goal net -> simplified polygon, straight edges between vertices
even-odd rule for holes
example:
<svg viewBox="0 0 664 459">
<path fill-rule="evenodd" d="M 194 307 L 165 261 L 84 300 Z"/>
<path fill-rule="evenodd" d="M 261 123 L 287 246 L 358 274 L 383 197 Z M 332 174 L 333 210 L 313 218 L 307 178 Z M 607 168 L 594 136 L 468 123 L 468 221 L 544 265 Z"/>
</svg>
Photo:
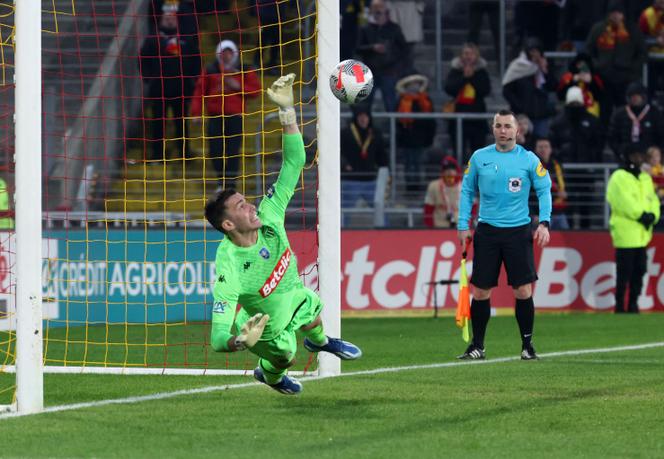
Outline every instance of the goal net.
<svg viewBox="0 0 664 459">
<path fill-rule="evenodd" d="M 339 219 L 335 210 L 322 217 L 317 208 L 325 189 L 338 190 L 338 185 L 319 182 L 319 148 L 323 136 L 338 137 L 338 105 L 329 101 L 330 124 L 323 130 L 316 105 L 329 103 L 317 97 L 318 64 L 330 67 L 336 62 L 338 37 L 333 30 L 326 46 L 321 47 L 321 22 L 338 25 L 337 1 L 321 7 L 314 2 L 293 0 L 55 0 L 42 6 L 41 137 L 42 235 L 31 243 L 41 247 L 42 343 L 44 372 L 77 372 L 167 374 L 248 374 L 257 362 L 250 353 L 214 353 L 209 345 L 215 251 L 222 235 L 206 224 L 203 214 L 205 202 L 220 188 L 233 187 L 253 201 L 259 200 L 276 178 L 281 162 L 281 131 L 276 110 L 263 91 L 281 74 L 296 73 L 296 106 L 307 152 L 307 164 L 285 220 L 305 286 L 322 291 L 332 332 L 338 330 L 338 285 L 319 290 L 319 227 Z M 17 239 L 31 235 L 14 233 L 11 198 L 0 233 L 0 404 L 14 404 L 17 344 L 16 321 L 16 287 Z M 3 1 L 0 22 L 2 61 L 0 167 L 0 208 L 4 197 L 12 198 L 19 178 L 14 171 L 14 55 L 23 48 L 11 46 L 16 29 L 13 4 Z M 318 360 L 301 349 L 295 372 L 318 372 Z M 338 223 L 328 239 L 338 245 Z M 327 280 L 338 280 L 338 267 Z M 321 250 L 335 257 L 333 248 Z"/>
</svg>

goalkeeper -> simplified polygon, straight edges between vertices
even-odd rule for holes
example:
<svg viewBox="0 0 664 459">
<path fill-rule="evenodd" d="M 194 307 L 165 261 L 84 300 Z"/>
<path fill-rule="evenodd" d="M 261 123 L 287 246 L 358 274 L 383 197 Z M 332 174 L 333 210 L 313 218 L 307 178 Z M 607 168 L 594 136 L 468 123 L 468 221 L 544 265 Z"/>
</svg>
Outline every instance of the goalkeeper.
<svg viewBox="0 0 664 459">
<path fill-rule="evenodd" d="M 284 226 L 285 212 L 301 174 L 305 161 L 304 143 L 296 121 L 292 89 L 294 73 L 278 79 L 267 92 L 269 98 L 279 106 L 279 118 L 283 128 L 283 162 L 277 181 L 270 188 L 258 208 L 245 200 L 243 195 L 232 189 L 224 189 L 206 204 L 205 213 L 207 221 L 225 236 L 219 245 L 216 254 L 216 277 L 212 315 L 211 345 L 216 352 L 233 352 L 247 349 L 259 357 L 258 365 L 254 372 L 254 378 L 285 394 L 299 394 L 302 390 L 301 382 L 287 375 L 287 369 L 293 364 L 296 351 L 296 329 L 305 334 L 304 347 L 311 352 L 327 351 L 345 360 L 357 359 L 362 355 L 361 350 L 353 344 L 324 335 L 320 314 L 323 306 L 319 297 L 304 286 L 299 276 L 295 257 L 292 252 Z M 237 303 L 242 306 L 235 315 Z"/>
</svg>

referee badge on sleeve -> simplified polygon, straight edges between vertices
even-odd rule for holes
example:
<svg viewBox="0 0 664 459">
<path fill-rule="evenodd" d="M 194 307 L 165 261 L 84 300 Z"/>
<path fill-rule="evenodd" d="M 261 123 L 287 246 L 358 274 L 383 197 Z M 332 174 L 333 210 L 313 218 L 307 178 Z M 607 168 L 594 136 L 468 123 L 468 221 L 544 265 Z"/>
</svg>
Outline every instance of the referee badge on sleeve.
<svg viewBox="0 0 664 459">
<path fill-rule="evenodd" d="M 541 162 L 540 162 L 537 167 L 536 170 L 536 175 L 540 177 L 544 177 L 547 173 L 547 170 Z"/>
<path fill-rule="evenodd" d="M 517 177 L 515 179 L 514 177 L 508 179 L 508 187 L 510 192 L 514 192 L 515 193 L 521 191 L 522 185 L 522 179 Z"/>
</svg>

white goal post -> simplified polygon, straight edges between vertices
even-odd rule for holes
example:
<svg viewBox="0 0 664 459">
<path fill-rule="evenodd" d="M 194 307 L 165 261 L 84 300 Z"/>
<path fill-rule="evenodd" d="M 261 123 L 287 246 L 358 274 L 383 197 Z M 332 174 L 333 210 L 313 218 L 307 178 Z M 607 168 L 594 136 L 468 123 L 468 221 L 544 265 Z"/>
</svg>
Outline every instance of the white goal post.
<svg viewBox="0 0 664 459">
<path fill-rule="evenodd" d="M 318 29 L 317 44 L 318 89 L 317 94 L 319 167 L 319 183 L 318 188 L 319 243 L 318 252 L 319 292 L 324 305 L 322 317 L 326 333 L 332 336 L 340 336 L 341 279 L 340 192 L 340 103 L 328 88 L 328 76 L 339 60 L 339 0 L 318 0 L 317 25 Z M 338 358 L 322 352 L 319 356 L 319 374 L 332 376 L 340 374 L 340 363 Z"/>
<path fill-rule="evenodd" d="M 25 414 L 38 412 L 43 409 L 42 325 L 42 293 L 41 276 L 42 204 L 41 179 L 42 175 L 41 96 L 41 0 L 22 0 L 15 3 L 15 196 L 16 264 L 16 410 Z"/>
</svg>

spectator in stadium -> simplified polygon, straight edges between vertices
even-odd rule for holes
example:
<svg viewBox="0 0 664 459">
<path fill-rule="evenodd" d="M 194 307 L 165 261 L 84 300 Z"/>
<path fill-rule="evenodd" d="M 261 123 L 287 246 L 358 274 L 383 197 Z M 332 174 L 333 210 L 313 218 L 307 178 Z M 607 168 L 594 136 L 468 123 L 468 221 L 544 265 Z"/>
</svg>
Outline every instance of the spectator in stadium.
<svg viewBox="0 0 664 459">
<path fill-rule="evenodd" d="M 550 139 L 545 137 L 541 137 L 536 140 L 535 147 L 535 152 L 544 167 L 550 174 L 552 185 L 551 189 L 552 199 L 552 210 L 550 224 L 550 228 L 554 230 L 566 230 L 570 228 L 566 213 L 567 205 L 567 196 L 566 185 L 563 167 L 560 162 L 553 157 L 553 151 Z M 531 203 L 531 208 L 534 211 L 531 217 L 535 223 L 538 223 L 538 204 L 536 201 Z"/>
<path fill-rule="evenodd" d="M 646 151 L 646 160 L 642 168 L 646 172 L 650 174 L 654 184 L 656 193 L 660 201 L 660 214 L 661 216 L 662 205 L 664 202 L 664 168 L 661 161 L 662 156 L 660 147 L 654 146 L 649 146 Z M 655 228 L 660 229 L 664 226 L 664 222 L 661 218 L 655 226 Z"/>
<path fill-rule="evenodd" d="M 659 59 L 650 59 L 648 62 L 648 90 L 650 99 L 653 100 L 656 92 L 664 90 L 664 61 L 660 59 L 664 58 L 664 0 L 654 0 L 650 6 L 643 10 L 639 19 L 639 28 L 649 42 L 649 53 L 657 55 Z"/>
<path fill-rule="evenodd" d="M 622 167 L 612 173 L 607 185 L 606 199 L 611 209 L 609 225 L 612 240 L 615 250 L 616 272 L 615 313 L 639 313 L 638 302 L 643 286 L 643 278 L 647 268 L 647 256 L 646 249 L 652 238 L 653 227 L 660 219 L 660 201 L 656 194 L 651 177 L 640 169 L 646 157 L 640 144 L 627 144 L 621 152 Z M 624 305 L 627 288 L 628 292 L 627 312 Z"/>
<path fill-rule="evenodd" d="M 348 126 L 341 131 L 341 204 L 344 209 L 355 207 L 360 199 L 364 200 L 366 204 L 373 206 L 377 174 L 378 169 L 389 164 L 383 141 L 382 131 L 372 125 L 371 113 L 369 107 L 364 104 L 353 105 L 353 117 Z M 344 215 L 343 223 L 345 227 L 348 220 Z"/>
<path fill-rule="evenodd" d="M 252 6 L 250 12 L 256 15 L 258 21 L 259 41 L 257 44 L 258 49 L 254 56 L 254 65 L 259 68 L 265 69 L 268 74 L 275 75 L 280 75 L 280 39 L 279 35 L 280 31 L 280 12 L 278 3 L 274 0 L 251 0 Z M 267 51 L 267 62 L 263 62 L 263 58 L 264 51 Z"/>
<path fill-rule="evenodd" d="M 165 138 L 167 121 L 172 122 L 175 132 L 175 137 L 179 143 L 177 157 L 188 156 L 188 144 L 185 140 L 187 132 L 184 117 L 189 105 L 188 96 L 200 70 L 201 64 L 196 44 L 192 39 L 178 34 L 177 15 L 173 12 L 165 12 L 161 15 L 158 35 L 147 36 L 140 52 L 140 71 L 146 87 L 143 108 L 145 117 L 149 108 L 152 116 L 148 119 L 149 129 L 150 159 L 154 161 L 163 160 L 167 157 Z"/>
<path fill-rule="evenodd" d="M 459 358 L 472 360 L 485 359 L 484 338 L 491 311 L 490 301 L 491 291 L 497 284 L 502 264 L 504 263 L 508 281 L 513 290 L 515 298 L 515 311 L 522 342 L 521 359 L 526 360 L 538 359 L 532 344 L 534 317 L 534 305 L 532 295 L 532 283 L 537 279 L 533 251 L 533 238 L 540 247 L 548 244 L 551 209 L 551 179 L 537 156 L 516 143 L 518 127 L 515 115 L 507 110 L 501 110 L 494 116 L 493 127 L 495 143 L 475 152 L 471 158 L 464 173 L 459 206 L 458 235 L 463 252 L 471 236 L 469 221 L 474 198 L 479 192 L 479 222 L 472 238 L 473 250 L 473 270 L 471 282 L 473 286 L 473 299 L 471 305 L 472 342 Z M 537 193 L 539 208 L 539 223 L 533 236 L 528 202 L 531 188 Z"/>
<path fill-rule="evenodd" d="M 483 17 L 486 16 L 492 36 L 496 59 L 498 62 L 500 59 L 500 47 L 499 24 L 500 15 L 499 12 L 499 3 L 494 0 L 470 0 L 469 5 L 469 20 L 468 43 L 480 44 L 480 32 L 482 27 Z"/>
<path fill-rule="evenodd" d="M 480 55 L 479 49 L 475 43 L 467 43 L 462 46 L 460 54 L 451 61 L 450 70 L 445 82 L 445 92 L 454 99 L 447 103 L 444 108 L 445 112 L 468 113 L 482 113 L 486 112 L 485 98 L 491 93 L 491 85 L 486 62 Z M 462 147 L 464 158 L 468 158 L 472 152 L 482 147 L 485 143 L 488 132 L 486 120 L 465 120 L 462 127 L 463 131 Z M 456 145 L 457 127 L 456 122 L 450 121 L 448 125 L 452 140 Z"/>
<path fill-rule="evenodd" d="M 149 35 L 153 35 L 158 34 L 160 21 L 163 14 L 175 14 L 177 18 L 177 29 L 180 36 L 194 43 L 197 51 L 199 50 L 198 23 L 198 18 L 196 8 L 195 0 L 149 0 L 148 5 L 148 30 Z"/>
<path fill-rule="evenodd" d="M 516 113 L 525 113 L 533 123 L 533 131 L 536 136 L 544 136 L 548 134 L 548 127 L 551 117 L 556 114 L 555 104 L 551 96 L 556 87 L 556 80 L 543 53 L 541 44 L 538 39 L 532 38 L 527 40 L 523 50 L 509 65 L 503 77 L 503 95 L 510 105 L 511 110 Z"/>
<path fill-rule="evenodd" d="M 443 158 L 441 166 L 441 175 L 438 179 L 431 181 L 428 185 L 424 201 L 423 218 L 424 225 L 430 228 L 455 228 L 458 217 L 458 205 L 460 194 L 462 173 L 456 159 L 448 155 Z"/>
<path fill-rule="evenodd" d="M 594 25 L 590 32 L 586 41 L 586 51 L 593 59 L 595 68 L 604 82 L 613 108 L 607 104 L 607 111 L 623 105 L 625 91 L 629 83 L 640 80 L 643 65 L 647 57 L 647 50 L 643 36 L 636 26 L 625 21 L 625 11 L 623 2 L 619 0 L 610 0 L 607 12 L 607 17 Z"/>
<path fill-rule="evenodd" d="M 521 146 L 530 151 L 534 151 L 535 143 L 536 138 L 533 132 L 533 125 L 531 121 L 527 115 L 523 114 L 518 114 L 516 117 L 519 129 L 517 135 L 517 144 Z"/>
<path fill-rule="evenodd" d="M 602 150 L 604 142 L 601 125 L 598 118 L 588 112 L 582 89 L 577 86 L 572 86 L 566 91 L 564 111 L 554 119 L 551 125 L 550 136 L 553 147 L 557 153 L 557 157 L 564 163 L 597 163 L 603 161 Z"/>
<path fill-rule="evenodd" d="M 601 78 L 594 70 L 591 57 L 584 53 L 579 53 L 570 63 L 568 67 L 568 71 L 563 74 L 558 83 L 557 92 L 558 96 L 561 101 L 565 101 L 569 87 L 578 86 L 582 91 L 583 101 L 587 111 L 596 117 L 600 118 L 601 112 L 601 107 L 605 102 L 606 94 L 604 84 Z M 608 124 L 608 117 L 605 122 Z"/>
<path fill-rule="evenodd" d="M 604 141 L 603 130 L 599 120 L 587 111 L 581 87 L 573 86 L 567 90 L 564 111 L 551 123 L 550 136 L 551 142 L 557 157 L 563 164 L 584 163 L 603 163 L 603 149 Z M 574 216 L 575 228 L 589 228 L 592 222 L 590 212 L 588 212 L 589 206 L 603 205 L 595 194 L 595 185 L 590 173 L 593 169 L 587 168 L 582 170 L 574 169 L 566 175 L 566 190 L 569 200 L 567 211 L 568 216 Z"/>
<path fill-rule="evenodd" d="M 408 72 L 414 71 L 412 58 L 413 56 L 412 50 L 416 45 L 424 40 L 424 30 L 423 21 L 426 3 L 424 0 L 387 0 L 386 5 L 387 3 L 390 20 L 400 27 L 406 42 L 408 46 L 407 51 L 408 60 L 402 63 L 402 67 Z"/>
<path fill-rule="evenodd" d="M 221 40 L 216 47 L 216 59 L 205 68 L 196 85 L 191 110 L 191 117 L 201 117 L 205 108 L 204 126 L 208 139 L 208 156 L 212 158 L 213 164 L 220 179 L 234 180 L 240 175 L 240 149 L 242 145 L 243 119 L 247 99 L 260 96 L 261 84 L 255 70 L 239 68 L 239 50 L 232 40 Z"/>
<path fill-rule="evenodd" d="M 400 158 L 404 160 L 405 168 L 407 189 L 411 191 L 417 189 L 422 180 L 422 157 L 426 148 L 432 145 L 436 130 L 436 120 L 431 118 L 427 119 L 403 117 L 398 119 L 396 137 Z M 433 105 L 427 91 L 428 79 L 425 75 L 414 74 L 401 79 L 396 86 L 399 97 L 398 112 L 406 114 L 413 113 L 432 113 Z"/>
<path fill-rule="evenodd" d="M 225 189 L 209 201 L 205 208 L 205 216 L 209 223 L 224 235 L 216 253 L 216 279 L 213 294 L 211 345 L 216 352 L 234 352 L 247 349 L 260 358 L 253 377 L 284 395 L 296 395 L 302 391 L 302 384 L 287 374 L 287 369 L 293 365 L 297 349 L 296 331 L 300 331 L 304 336 L 304 347 L 311 352 L 329 352 L 343 360 L 353 360 L 362 356 L 361 350 L 351 343 L 325 335 L 320 315 L 323 306 L 317 294 L 303 285 L 284 225 L 286 208 L 300 179 L 305 162 L 305 148 L 298 128 L 292 88 L 295 76 L 291 74 L 278 79 L 267 92 L 268 96 L 279 108 L 279 119 L 282 125 L 283 156 L 281 169 L 276 182 L 268 191 L 258 209 L 234 189 Z"/>
<path fill-rule="evenodd" d="M 608 132 L 608 142 L 615 155 L 619 155 L 620 148 L 629 143 L 638 143 L 644 145 L 654 145 L 661 146 L 664 139 L 664 117 L 656 106 L 648 103 L 647 89 L 639 82 L 634 82 L 629 85 L 626 92 L 627 105 L 615 111 L 612 116 Z"/>
<path fill-rule="evenodd" d="M 365 102 L 371 107 L 376 90 L 380 90 L 386 112 L 394 112 L 397 106 L 396 83 L 405 65 L 409 60 L 408 47 L 400 27 L 389 20 L 389 12 L 384 0 L 372 0 L 370 8 L 370 22 L 360 29 L 358 44 L 356 50 L 364 62 L 372 71 L 374 78 L 374 89 Z"/>
</svg>

